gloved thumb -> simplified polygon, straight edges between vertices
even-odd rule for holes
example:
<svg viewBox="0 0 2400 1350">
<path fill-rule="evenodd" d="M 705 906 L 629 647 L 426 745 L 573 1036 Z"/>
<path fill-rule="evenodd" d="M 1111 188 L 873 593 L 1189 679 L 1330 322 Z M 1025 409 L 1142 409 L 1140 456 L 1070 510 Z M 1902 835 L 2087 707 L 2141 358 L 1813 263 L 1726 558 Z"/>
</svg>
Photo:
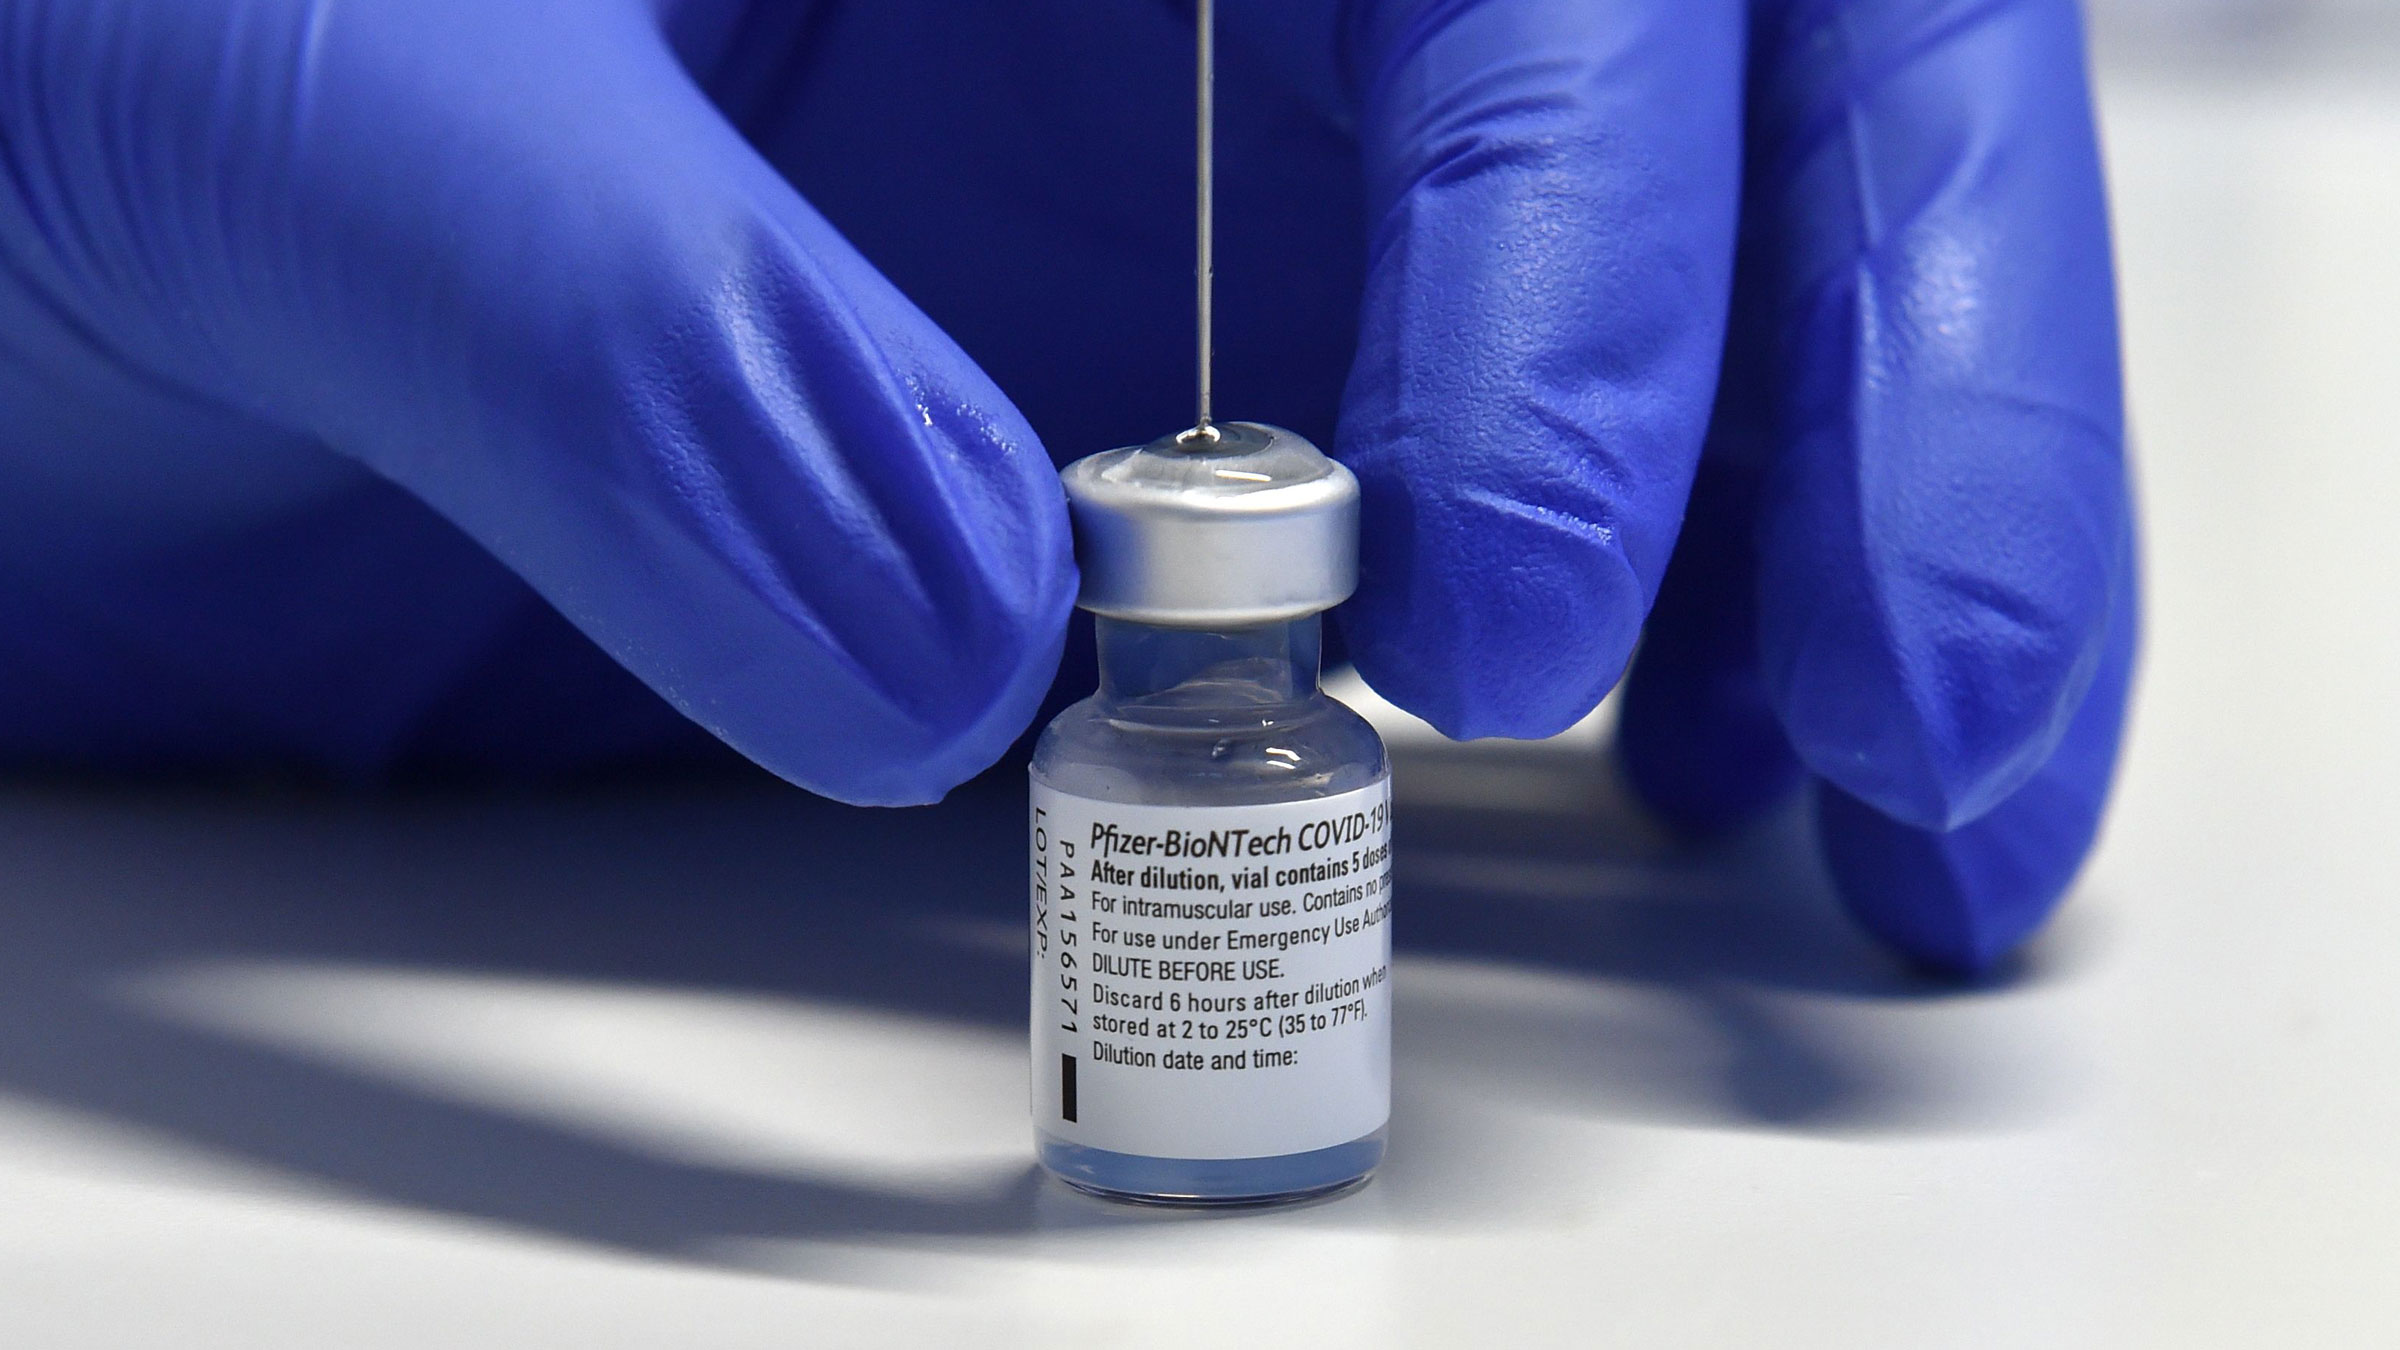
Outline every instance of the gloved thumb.
<svg viewBox="0 0 2400 1350">
<path fill-rule="evenodd" d="M 1051 677 L 1075 582 L 1054 473 L 1030 428 L 981 372 L 754 153 L 680 68 L 648 4 L 423 0 L 407 5 L 77 0 L 33 7 L 44 23 L 1 25 L 1 78 L 0 127 L 36 227 L 35 282 L 127 364 L 319 438 L 414 492 L 513 567 L 583 630 L 686 714 L 786 779 L 853 802 L 927 801 L 995 759 L 1026 724 Z"/>
</svg>

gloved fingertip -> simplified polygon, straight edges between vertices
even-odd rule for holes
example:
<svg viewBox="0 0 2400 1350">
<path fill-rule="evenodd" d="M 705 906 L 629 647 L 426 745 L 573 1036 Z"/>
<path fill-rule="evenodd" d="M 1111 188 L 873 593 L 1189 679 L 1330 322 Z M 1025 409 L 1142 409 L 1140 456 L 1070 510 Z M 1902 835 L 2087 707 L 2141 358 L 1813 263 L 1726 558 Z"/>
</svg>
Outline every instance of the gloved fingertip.
<svg viewBox="0 0 2400 1350">
<path fill-rule="evenodd" d="M 911 755 L 873 753 L 842 757 L 839 781 L 828 781 L 825 745 L 813 737 L 793 746 L 788 773 L 769 753 L 752 752 L 752 757 L 788 780 L 856 806 L 929 806 L 994 765 L 1025 735 L 1055 680 L 1062 658 L 1073 590 L 1069 584 L 1039 622 L 1029 626 L 1008 652 L 986 652 L 994 678 L 977 714 L 942 727 L 928 745 Z"/>
<path fill-rule="evenodd" d="M 1948 830 L 1922 828 L 1896 820 L 1820 778 L 1815 784 L 1816 825 L 1825 859 L 1845 908 L 1862 927 L 1912 961 L 1933 971 L 1966 978 L 1988 973 L 2027 940 L 2064 900 L 2097 837 L 2115 770 L 2130 690 L 2138 626 L 2137 606 L 2129 588 L 2111 618 L 2106 659 L 2056 751 L 2015 794 L 1968 824 Z"/>
<path fill-rule="evenodd" d="M 1566 513 L 1503 502 L 1492 492 L 1469 490 L 1442 501 L 1443 487 L 1396 482 L 1372 452 L 1358 459 L 1365 493 L 1360 594 L 1336 612 L 1337 626 L 1360 673 L 1384 696 L 1454 739 L 1539 739 L 1563 732 L 1596 708 L 1627 666 L 1650 595 L 1605 528 L 1569 519 Z"/>
<path fill-rule="evenodd" d="M 1949 832 L 1923 830 L 1885 816 L 1821 780 L 1817 786 L 1817 829 L 1827 862 L 1846 909 L 1861 927 L 1913 963 L 1938 974 L 1968 979 L 1988 973 L 2037 929 L 2061 900 L 2079 865 L 2096 820 L 2087 820 L 2080 839 L 2073 829 L 2043 832 L 2039 842 L 2015 838 L 2016 813 L 2006 806 L 1974 824 Z"/>
<path fill-rule="evenodd" d="M 1943 486 L 1911 485 L 1914 518 L 1858 494 L 1855 465 L 1834 472 L 1796 452 L 1779 469 L 1783 484 L 1762 530 L 1762 667 L 1783 727 L 1809 770 L 1891 818 L 1934 832 L 1963 827 L 2012 797 L 2057 753 L 2079 708 L 2105 677 L 2111 613 L 2131 591 L 2131 521 L 2124 474 L 2113 446 L 2089 436 L 2088 472 L 2017 475 L 2015 446 L 2056 442 L 1997 412 L 1977 419 L 1988 436 L 1970 446 L 1920 437 L 1910 443 L 1907 470 L 1873 476 L 1883 487 L 1908 474 L 1941 479 Z M 1966 459 L 1977 467 L 1942 475 L 1941 465 Z"/>
</svg>

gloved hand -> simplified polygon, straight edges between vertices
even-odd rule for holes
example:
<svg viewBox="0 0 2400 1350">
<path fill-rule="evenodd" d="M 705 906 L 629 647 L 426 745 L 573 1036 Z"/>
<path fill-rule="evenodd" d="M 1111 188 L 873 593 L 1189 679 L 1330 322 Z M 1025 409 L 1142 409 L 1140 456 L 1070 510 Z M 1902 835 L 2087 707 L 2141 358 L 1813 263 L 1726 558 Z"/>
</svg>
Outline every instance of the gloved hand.
<svg viewBox="0 0 2400 1350">
<path fill-rule="evenodd" d="M 1189 5 L 747 0 L 0 0 L 0 759 L 123 766 L 299 760 L 366 777 L 426 762 L 519 767 L 693 751 L 689 719 L 796 783 L 857 802 L 926 801 L 991 761 L 1024 728 L 1053 672 L 1074 578 L 1051 464 L 1189 421 Z M 1865 924 L 1924 962 L 1972 970 L 2008 951 L 2053 905 L 2091 840 L 2112 768 L 2134 639 L 2134 592 L 2106 229 L 2072 1 L 1226 0 L 1221 91 L 1220 408 L 1331 439 L 1366 487 L 1364 582 L 1338 622 L 1367 678 L 1453 735 L 1544 735 L 1576 719 L 1617 680 L 1657 602 L 1628 696 L 1622 747 L 1635 784 L 1669 815 L 1702 828 L 1740 819 L 1809 777 L 1837 881 Z"/>
</svg>

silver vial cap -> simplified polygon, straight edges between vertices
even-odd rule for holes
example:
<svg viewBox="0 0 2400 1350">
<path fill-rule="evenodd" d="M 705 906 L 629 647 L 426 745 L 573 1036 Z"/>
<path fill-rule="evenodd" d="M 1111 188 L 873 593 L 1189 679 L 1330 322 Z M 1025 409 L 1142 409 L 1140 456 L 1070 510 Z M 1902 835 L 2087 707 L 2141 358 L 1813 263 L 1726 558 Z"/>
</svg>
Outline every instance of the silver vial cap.
<svg viewBox="0 0 2400 1350">
<path fill-rule="evenodd" d="M 1214 440 L 1189 434 L 1084 457 L 1063 469 L 1082 580 L 1079 606 L 1103 616 L 1174 628 L 1235 628 L 1289 620 L 1330 609 L 1356 590 L 1359 487 L 1353 474 L 1298 434 L 1260 423 L 1216 423 Z"/>
</svg>

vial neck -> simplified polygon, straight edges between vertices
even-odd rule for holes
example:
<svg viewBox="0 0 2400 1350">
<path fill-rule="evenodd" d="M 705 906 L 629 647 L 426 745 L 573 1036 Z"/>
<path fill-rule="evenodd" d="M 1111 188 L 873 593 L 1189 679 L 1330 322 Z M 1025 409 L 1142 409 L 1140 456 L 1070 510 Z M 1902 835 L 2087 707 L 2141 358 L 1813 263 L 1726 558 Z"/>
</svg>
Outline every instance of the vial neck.
<svg viewBox="0 0 2400 1350">
<path fill-rule="evenodd" d="M 1310 615 L 1300 619 L 1240 629 L 1204 630 L 1169 628 L 1101 617 L 1096 619 L 1101 698 L 1106 701 L 1152 700 L 1209 704 L 1289 703 L 1309 698 L 1318 691 L 1321 647 L 1321 616 Z"/>
</svg>

